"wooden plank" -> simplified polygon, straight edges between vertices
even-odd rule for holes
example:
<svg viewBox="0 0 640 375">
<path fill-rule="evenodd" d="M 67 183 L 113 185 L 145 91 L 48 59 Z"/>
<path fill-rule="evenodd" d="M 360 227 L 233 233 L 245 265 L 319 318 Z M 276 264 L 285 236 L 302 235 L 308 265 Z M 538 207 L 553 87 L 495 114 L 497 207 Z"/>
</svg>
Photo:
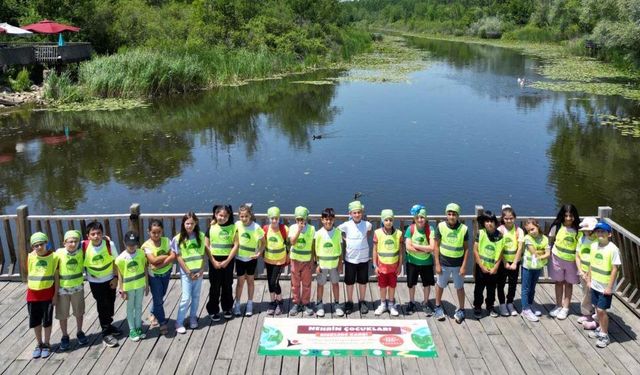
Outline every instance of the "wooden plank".
<svg viewBox="0 0 640 375">
<path fill-rule="evenodd" d="M 50 220 L 45 220 L 45 224 L 46 232 L 51 242 L 52 241 L 53 241 L 55 237 L 54 238 L 54 233 L 53 233 Z M 63 238 L 64 237 L 60 237 L 59 239 L 59 243 L 62 244 Z M 53 247 L 55 249 L 57 249 L 56 245 L 54 242 Z"/>
<path fill-rule="evenodd" d="M 123 224 L 122 219 L 116 219 L 116 223 L 117 239 L 116 243 L 119 244 L 121 243 L 124 237 L 123 232 Z"/>
<path fill-rule="evenodd" d="M 258 348 L 263 325 L 265 317 L 267 317 L 266 310 L 266 305 L 270 300 L 270 295 L 265 280 L 256 281 L 265 284 L 262 296 L 256 296 L 256 300 L 261 299 L 265 308 L 261 308 L 256 325 L 256 329 L 254 335 L 247 369 L 247 373 L 257 375 L 269 372 L 270 373 L 280 373 L 282 361 L 282 357 L 270 356 L 264 356 L 258 355 Z M 282 291 L 285 292 L 284 287 Z"/>
<path fill-rule="evenodd" d="M 267 302 L 269 299 L 266 280 L 256 281 L 254 293 L 254 316 L 243 318 L 242 326 L 240 330 L 235 350 L 233 359 L 229 368 L 229 374 L 244 374 L 249 372 L 260 366 L 260 361 L 256 362 L 257 351 L 260 338 L 260 333 L 262 329 L 262 323 L 258 324 L 261 316 L 263 319 L 266 314 L 266 309 L 261 309 L 265 296 L 265 290 L 267 290 L 266 297 Z"/>
<path fill-rule="evenodd" d="M 403 319 L 416 320 L 420 319 L 419 315 L 415 313 L 411 315 L 404 314 L 403 304 L 405 304 L 409 301 L 408 290 L 405 283 L 398 283 L 396 290 L 396 302 L 398 305 L 400 314 L 399 319 Z M 399 373 L 408 374 L 420 374 L 420 370 L 417 358 L 404 358 L 400 359 L 400 366 Z M 433 370 L 435 366 L 433 358 L 424 358 L 431 363 L 431 374 L 435 374 Z"/>
</svg>

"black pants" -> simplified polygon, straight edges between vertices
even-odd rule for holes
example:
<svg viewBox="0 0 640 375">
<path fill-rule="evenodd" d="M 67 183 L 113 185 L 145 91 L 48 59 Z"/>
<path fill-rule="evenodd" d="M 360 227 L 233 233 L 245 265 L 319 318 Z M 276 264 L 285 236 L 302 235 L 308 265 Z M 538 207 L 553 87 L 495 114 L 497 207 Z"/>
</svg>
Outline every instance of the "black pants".
<svg viewBox="0 0 640 375">
<path fill-rule="evenodd" d="M 504 261 L 500 264 L 497 276 L 497 290 L 498 300 L 500 304 L 508 304 L 513 302 L 515 296 L 520 266 L 519 262 L 515 270 L 506 269 Z M 504 287 L 508 281 L 508 289 L 507 294 L 505 299 Z"/>
<path fill-rule="evenodd" d="M 267 272 L 268 284 L 269 293 L 276 293 L 274 294 L 279 295 L 282 293 L 280 283 L 279 283 L 282 270 L 284 266 L 282 265 L 273 265 L 266 263 L 265 264 Z"/>
<path fill-rule="evenodd" d="M 209 298 L 206 308 L 209 314 L 215 314 L 220 312 L 220 303 L 223 311 L 231 311 L 234 301 L 232 291 L 233 280 L 234 262 L 232 261 L 223 269 L 216 269 L 209 261 L 209 279 L 210 283 Z M 214 256 L 215 261 L 223 261 L 228 258 L 225 256 Z"/>
<path fill-rule="evenodd" d="M 103 335 L 106 335 L 113 321 L 114 311 L 114 307 L 116 296 L 116 290 L 110 287 L 110 281 L 100 283 L 89 282 L 92 295 L 96 301 L 96 305 L 97 307 L 99 320 Z"/>
<path fill-rule="evenodd" d="M 486 287 L 487 294 L 485 301 L 487 309 L 493 308 L 495 301 L 495 295 L 497 280 L 497 274 L 493 275 L 483 273 L 479 266 L 477 264 L 475 267 L 475 278 L 474 299 L 473 303 L 474 307 L 478 309 L 481 308 L 483 300 L 483 294 Z"/>
</svg>

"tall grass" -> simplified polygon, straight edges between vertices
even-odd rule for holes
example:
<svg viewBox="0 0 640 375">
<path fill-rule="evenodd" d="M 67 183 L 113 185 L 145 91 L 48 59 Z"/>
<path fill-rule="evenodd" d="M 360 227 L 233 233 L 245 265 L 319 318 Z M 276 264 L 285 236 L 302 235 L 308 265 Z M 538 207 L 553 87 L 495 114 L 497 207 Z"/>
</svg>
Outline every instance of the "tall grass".
<svg viewBox="0 0 640 375">
<path fill-rule="evenodd" d="M 85 97 L 80 86 L 76 85 L 73 81 L 68 71 L 63 73 L 59 75 L 55 73 L 52 73 L 48 75 L 44 83 L 44 97 L 48 99 L 57 101 L 63 103 L 82 101 Z"/>
</svg>

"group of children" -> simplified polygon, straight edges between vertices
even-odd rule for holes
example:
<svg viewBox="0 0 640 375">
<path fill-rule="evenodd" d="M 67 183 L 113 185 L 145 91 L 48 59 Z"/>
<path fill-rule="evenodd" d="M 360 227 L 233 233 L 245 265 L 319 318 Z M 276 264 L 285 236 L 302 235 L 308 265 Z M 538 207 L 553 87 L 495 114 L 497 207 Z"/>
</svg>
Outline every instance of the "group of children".
<svg viewBox="0 0 640 375">
<path fill-rule="evenodd" d="M 414 222 L 403 230 L 394 227 L 394 211 L 387 209 L 381 211 L 382 227 L 374 231 L 372 257 L 368 240 L 373 227 L 364 217 L 364 207 L 359 200 L 348 205 L 350 219 L 335 227 L 335 209 L 327 208 L 321 212 L 321 227 L 317 230 L 308 221 L 309 209 L 300 206 L 294 209 L 295 223 L 288 227 L 281 222 L 279 207 L 268 208 L 269 224 L 257 225 L 250 203 L 239 207 L 239 220 L 234 223 L 232 206 L 215 205 L 209 230 L 201 231 L 196 213 L 190 212 L 183 216 L 179 233 L 171 239 L 164 237 L 162 220 L 150 219 L 147 239 L 140 248 L 138 233 L 127 232 L 124 237 L 125 251 L 119 253 L 114 243 L 104 235 L 100 222 L 89 222 L 85 239 L 79 231 L 71 230 L 64 234 L 64 247 L 50 252 L 46 234 L 38 232 L 31 235 L 28 262 L 27 308 L 38 344 L 33 353 L 33 358 L 50 356 L 50 338 L 54 307 L 62 334 L 59 348 L 64 351 L 71 347 L 67 323 L 72 308 L 76 323 L 78 345 L 85 345 L 89 341 L 83 330 L 85 274 L 96 304 L 103 343 L 110 347 L 117 346 L 120 330 L 113 325 L 114 306 L 117 294 L 126 301 L 129 339 L 135 342 L 146 337 L 142 329 L 142 299 L 151 291 L 153 301 L 149 321 L 164 336 L 168 331 L 168 319 L 163 306 L 174 262 L 179 266 L 182 292 L 175 325 L 177 334 L 186 333 L 187 311 L 189 328 L 197 329 L 200 293 L 206 262 L 210 283 L 209 298 L 206 308 L 212 322 L 244 315 L 240 300 L 246 285 L 247 293 L 244 316 L 253 316 L 254 279 L 258 258 L 263 258 L 266 268 L 270 300 L 267 315 L 285 314 L 280 277 L 285 266 L 290 265 L 292 305 L 288 315 L 325 316 L 324 287 L 330 281 L 333 312 L 338 317 L 354 312 L 354 286 L 358 285 L 358 311 L 366 315 L 369 309 L 364 297 L 371 261 L 377 277 L 381 301 L 373 314 L 400 315 L 395 299 L 398 276 L 404 263 L 409 299 L 405 311 L 410 314 L 420 309 L 439 320 L 446 320 L 441 298 L 449 280 L 453 281 L 459 303 L 452 318 L 459 324 L 465 319 L 465 299 L 464 280 L 468 259 L 468 227 L 459 220 L 461 207 L 452 202 L 445 207 L 446 219 L 431 229 L 424 205 L 414 205 L 410 211 Z M 591 217 L 581 221 L 574 205 L 562 206 L 546 237 L 536 219 L 525 220 L 525 231 L 515 225 L 516 213 L 509 205 L 502 207 L 500 223 L 492 212 L 486 211 L 477 217 L 478 229 L 473 244 L 475 286 L 473 300 L 473 316 L 479 319 L 483 316 L 482 303 L 492 317 L 519 315 L 513 304 L 521 268 L 521 315 L 530 321 L 538 321 L 541 312 L 534 304 L 535 287 L 544 267 L 549 263 L 549 273 L 556 285 L 556 306 L 549 315 L 558 319 L 567 319 L 573 284 L 581 283 L 584 297 L 581 306 L 582 315 L 578 320 L 602 348 L 609 344 L 607 311 L 611 304 L 620 257 L 618 248 L 610 241 L 612 227 Z M 340 305 L 340 274 L 344 271 L 346 302 Z M 422 282 L 424 302 L 420 304 L 415 299 L 418 279 Z M 312 303 L 311 287 L 314 271 L 317 283 L 316 303 Z M 435 285 L 435 307 L 429 306 L 430 288 Z M 234 268 L 237 281 L 233 294 Z M 497 292 L 498 306 L 494 306 Z"/>
</svg>

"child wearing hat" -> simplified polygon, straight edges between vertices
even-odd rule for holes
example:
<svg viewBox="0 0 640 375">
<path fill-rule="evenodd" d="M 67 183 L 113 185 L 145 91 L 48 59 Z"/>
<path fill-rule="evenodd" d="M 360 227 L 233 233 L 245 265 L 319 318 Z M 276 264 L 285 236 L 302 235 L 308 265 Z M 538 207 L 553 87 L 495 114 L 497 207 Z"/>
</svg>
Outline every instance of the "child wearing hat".
<svg viewBox="0 0 640 375">
<path fill-rule="evenodd" d="M 35 336 L 37 341 L 37 345 L 32 354 L 32 358 L 47 358 L 50 354 L 50 343 L 51 329 L 53 317 L 53 307 L 57 301 L 54 298 L 57 292 L 58 284 L 57 259 L 52 251 L 47 248 L 48 239 L 47 235 L 41 232 L 35 232 L 30 238 L 31 252 L 29 252 L 27 260 L 27 290 L 26 297 L 29 316 L 29 328 L 33 328 Z M 43 326 L 44 328 L 44 339 L 43 336 Z"/>
<path fill-rule="evenodd" d="M 121 297 L 126 301 L 127 311 L 127 320 L 130 330 L 129 339 L 135 342 L 146 337 L 142 330 L 142 303 L 143 295 L 149 295 L 149 287 L 147 269 L 147 259 L 144 251 L 138 248 L 139 236 L 134 232 L 128 231 L 124 237 L 125 251 L 118 255 L 115 262 L 118 272 L 118 289 Z"/>
<path fill-rule="evenodd" d="M 322 227 L 316 233 L 315 238 L 314 251 L 317 264 L 316 272 L 317 276 L 317 306 L 316 315 L 322 318 L 325 314 L 323 302 L 324 286 L 328 279 L 331 283 L 334 303 L 334 311 L 336 316 L 340 317 L 345 314 L 339 303 L 339 297 L 340 293 L 339 280 L 343 265 L 342 244 L 342 233 L 339 229 L 334 228 L 335 216 L 334 208 L 325 208 L 321 214 Z"/>
<path fill-rule="evenodd" d="M 596 309 L 597 319 L 600 327 L 589 333 L 589 337 L 597 339 L 596 346 L 600 348 L 605 348 L 611 342 L 608 333 L 609 319 L 606 311 L 611 307 L 612 295 L 616 288 L 616 280 L 621 261 L 618 247 L 610 241 L 612 229 L 610 225 L 604 222 L 600 222 L 594 227 L 594 232 L 597 239 L 591 246 L 590 259 L 590 267 L 588 276 L 590 280 L 591 292 L 591 302 L 595 305 Z"/>
<path fill-rule="evenodd" d="M 392 210 L 388 209 L 384 209 L 381 213 L 381 219 L 383 222 L 383 227 L 375 230 L 373 240 L 373 265 L 378 277 L 378 284 L 380 292 L 380 304 L 374 313 L 378 316 L 388 311 L 392 317 L 398 316 L 399 314 L 395 301 L 395 289 L 397 285 L 397 277 L 401 271 L 402 257 L 402 232 L 393 227 L 394 214 Z"/>
<path fill-rule="evenodd" d="M 447 219 L 441 222 L 436 226 L 434 236 L 435 240 L 434 247 L 434 255 L 435 271 L 437 275 L 435 316 L 438 321 L 445 321 L 444 311 L 441 305 L 441 301 L 444 289 L 447 285 L 450 278 L 453 278 L 454 286 L 457 290 L 458 304 L 458 308 L 454 314 L 455 321 L 460 324 L 465 319 L 464 306 L 465 302 L 464 277 L 466 268 L 468 248 L 468 230 L 467 226 L 459 221 L 459 217 L 461 209 L 459 205 L 455 203 L 451 203 L 446 206 L 445 211 Z"/>
<path fill-rule="evenodd" d="M 70 340 L 67 328 L 68 317 L 70 316 L 70 309 L 73 308 L 73 314 L 76 320 L 78 344 L 83 345 L 87 344 L 88 340 L 83 331 L 83 317 L 85 312 L 84 291 L 84 277 L 83 273 L 84 255 L 79 246 L 81 238 L 81 233 L 76 230 L 69 230 L 64 235 L 64 247 L 56 250 L 55 255 L 58 261 L 59 269 L 59 286 L 56 298 L 55 318 L 60 321 L 60 328 L 62 332 L 62 336 L 59 348 L 62 351 L 68 350 L 70 346 Z"/>
<path fill-rule="evenodd" d="M 583 296 L 580 307 L 582 316 L 577 319 L 578 323 L 582 324 L 584 329 L 595 329 L 597 324 L 592 318 L 594 310 L 591 300 L 590 284 L 588 280 L 590 261 L 591 246 L 597 239 L 593 231 L 598 222 L 597 218 L 593 217 L 586 217 L 579 223 L 579 230 L 585 233 L 579 241 L 578 250 L 576 254 L 576 263 L 583 293 Z"/>
<path fill-rule="evenodd" d="M 293 305 L 289 313 L 291 315 L 297 315 L 300 311 L 304 311 L 304 316 L 312 316 L 315 312 L 310 302 L 312 277 L 312 253 L 313 241 L 315 234 L 315 228 L 307 222 L 309 212 L 307 208 L 302 206 L 297 206 L 294 211 L 296 223 L 289 227 L 289 238 L 291 245 L 290 255 L 291 263 L 291 282 Z"/>
<path fill-rule="evenodd" d="M 428 317 L 434 315 L 428 303 L 431 288 L 435 283 L 433 267 L 433 251 L 434 233 L 428 225 L 426 207 L 417 203 L 411 208 L 410 213 L 413 217 L 414 223 L 407 227 L 404 235 L 405 239 L 406 255 L 407 260 L 406 264 L 407 286 L 409 290 L 409 302 L 407 306 L 407 311 L 410 315 L 415 312 L 417 308 L 415 300 L 415 291 L 419 276 L 422 282 L 424 297 L 423 309 Z"/>
<path fill-rule="evenodd" d="M 350 314 L 353 310 L 353 297 L 354 285 L 357 281 L 359 292 L 359 308 L 361 314 L 366 314 L 369 310 L 365 298 L 365 291 L 368 280 L 370 252 L 368 240 L 368 236 L 372 229 L 372 225 L 369 221 L 363 220 L 364 206 L 360 201 L 351 201 L 348 206 L 349 214 L 351 219 L 339 225 L 338 229 L 343 232 L 346 244 L 345 261 L 345 272 L 344 281 L 346 285 L 346 292 L 345 313 Z"/>
<path fill-rule="evenodd" d="M 273 206 L 266 211 L 271 224 L 264 225 L 263 229 L 266 239 L 264 258 L 265 265 L 267 272 L 268 287 L 270 295 L 270 303 L 266 313 L 269 315 L 281 315 L 283 306 L 282 293 L 280 283 L 280 279 L 283 269 L 289 261 L 289 257 L 287 251 L 287 237 L 288 230 L 286 226 L 280 222 L 280 208 Z"/>
</svg>

